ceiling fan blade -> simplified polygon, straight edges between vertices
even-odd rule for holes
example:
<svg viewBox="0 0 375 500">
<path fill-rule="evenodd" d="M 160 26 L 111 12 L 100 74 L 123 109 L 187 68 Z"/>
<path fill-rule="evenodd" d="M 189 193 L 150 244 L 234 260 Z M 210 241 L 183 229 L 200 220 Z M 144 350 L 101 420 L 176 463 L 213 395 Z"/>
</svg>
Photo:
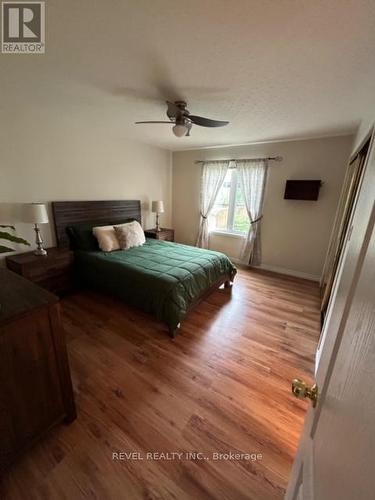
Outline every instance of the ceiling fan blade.
<svg viewBox="0 0 375 500">
<path fill-rule="evenodd" d="M 139 122 L 135 122 L 135 124 L 156 124 L 163 123 L 171 125 L 175 124 L 174 123 L 173 121 L 137 121 Z"/>
<path fill-rule="evenodd" d="M 229 122 L 227 121 L 222 121 L 214 120 L 199 116 L 193 115 L 189 115 L 189 119 L 195 124 L 205 127 L 220 127 L 229 124 Z"/>
</svg>

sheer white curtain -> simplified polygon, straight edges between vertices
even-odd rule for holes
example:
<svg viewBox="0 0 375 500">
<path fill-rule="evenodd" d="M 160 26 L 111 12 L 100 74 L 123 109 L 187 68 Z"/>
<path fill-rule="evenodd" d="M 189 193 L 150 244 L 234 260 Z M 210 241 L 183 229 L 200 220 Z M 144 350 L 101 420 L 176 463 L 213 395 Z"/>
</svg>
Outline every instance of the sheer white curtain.
<svg viewBox="0 0 375 500">
<path fill-rule="evenodd" d="M 201 217 L 197 241 L 196 242 L 196 246 L 208 249 L 208 240 L 209 236 L 208 227 L 208 217 L 213 207 L 219 191 L 223 184 L 229 165 L 229 160 L 224 161 L 204 162 L 202 168 L 201 186 L 200 213 Z"/>
<path fill-rule="evenodd" d="M 261 264 L 261 224 L 263 208 L 264 194 L 268 170 L 268 160 L 236 160 L 236 166 L 241 187 L 244 198 L 246 208 L 250 221 L 250 227 L 243 248 L 241 256 L 241 261 L 246 264 L 257 265 Z"/>
</svg>

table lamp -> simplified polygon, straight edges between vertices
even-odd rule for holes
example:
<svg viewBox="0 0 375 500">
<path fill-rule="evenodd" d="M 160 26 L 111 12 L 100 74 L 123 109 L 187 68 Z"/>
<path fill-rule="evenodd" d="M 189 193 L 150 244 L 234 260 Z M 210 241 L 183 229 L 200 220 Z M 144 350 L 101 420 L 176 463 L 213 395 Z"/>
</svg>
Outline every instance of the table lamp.
<svg viewBox="0 0 375 500">
<path fill-rule="evenodd" d="M 44 256 L 47 255 L 47 251 L 43 247 L 43 240 L 41 236 L 40 231 L 39 224 L 44 224 L 49 222 L 48 217 L 47 209 L 45 204 L 37 203 L 32 203 L 24 205 L 23 216 L 23 222 L 29 222 L 34 224 L 34 228 L 36 235 L 36 243 L 37 247 L 33 254 L 40 256 Z"/>
<path fill-rule="evenodd" d="M 155 213 L 156 213 L 156 231 L 159 232 L 160 232 L 159 216 L 159 214 L 164 213 L 164 205 L 163 201 L 159 200 L 157 201 L 152 201 L 152 212 Z"/>
</svg>

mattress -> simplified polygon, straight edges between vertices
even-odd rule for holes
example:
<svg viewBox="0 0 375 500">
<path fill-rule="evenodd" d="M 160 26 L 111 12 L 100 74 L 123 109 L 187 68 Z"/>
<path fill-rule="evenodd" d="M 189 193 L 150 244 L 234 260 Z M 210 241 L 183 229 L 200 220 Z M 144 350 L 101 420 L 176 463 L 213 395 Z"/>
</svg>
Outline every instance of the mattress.
<svg viewBox="0 0 375 500">
<path fill-rule="evenodd" d="M 236 269 L 226 255 L 221 253 L 180 244 L 150 239 L 146 239 L 146 243 L 142 246 L 126 250 L 121 250 L 108 253 L 100 251 L 88 251 L 76 250 L 75 255 L 76 271 L 80 279 L 85 285 L 100 291 L 114 295 L 128 303 L 152 314 L 167 325 L 170 330 L 174 330 L 186 315 L 189 309 L 203 294 L 220 281 L 233 280 L 236 273 Z"/>
</svg>

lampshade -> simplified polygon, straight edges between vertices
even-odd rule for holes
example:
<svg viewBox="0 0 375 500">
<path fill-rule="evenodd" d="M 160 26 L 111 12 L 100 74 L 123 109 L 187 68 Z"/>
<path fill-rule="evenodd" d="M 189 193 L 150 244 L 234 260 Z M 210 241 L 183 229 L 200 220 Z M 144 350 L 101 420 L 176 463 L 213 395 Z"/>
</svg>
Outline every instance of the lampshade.
<svg viewBox="0 0 375 500">
<path fill-rule="evenodd" d="M 159 200 L 157 201 L 152 201 L 152 212 L 157 213 L 164 213 L 164 206 L 163 201 Z"/>
<path fill-rule="evenodd" d="M 176 137 L 180 137 L 184 136 L 187 132 L 188 128 L 184 125 L 178 124 L 172 128 L 173 132 Z"/>
<path fill-rule="evenodd" d="M 48 223 L 48 215 L 47 210 L 45 204 L 37 203 L 33 203 L 29 204 L 25 204 L 23 208 L 23 222 L 38 223 Z"/>
</svg>

